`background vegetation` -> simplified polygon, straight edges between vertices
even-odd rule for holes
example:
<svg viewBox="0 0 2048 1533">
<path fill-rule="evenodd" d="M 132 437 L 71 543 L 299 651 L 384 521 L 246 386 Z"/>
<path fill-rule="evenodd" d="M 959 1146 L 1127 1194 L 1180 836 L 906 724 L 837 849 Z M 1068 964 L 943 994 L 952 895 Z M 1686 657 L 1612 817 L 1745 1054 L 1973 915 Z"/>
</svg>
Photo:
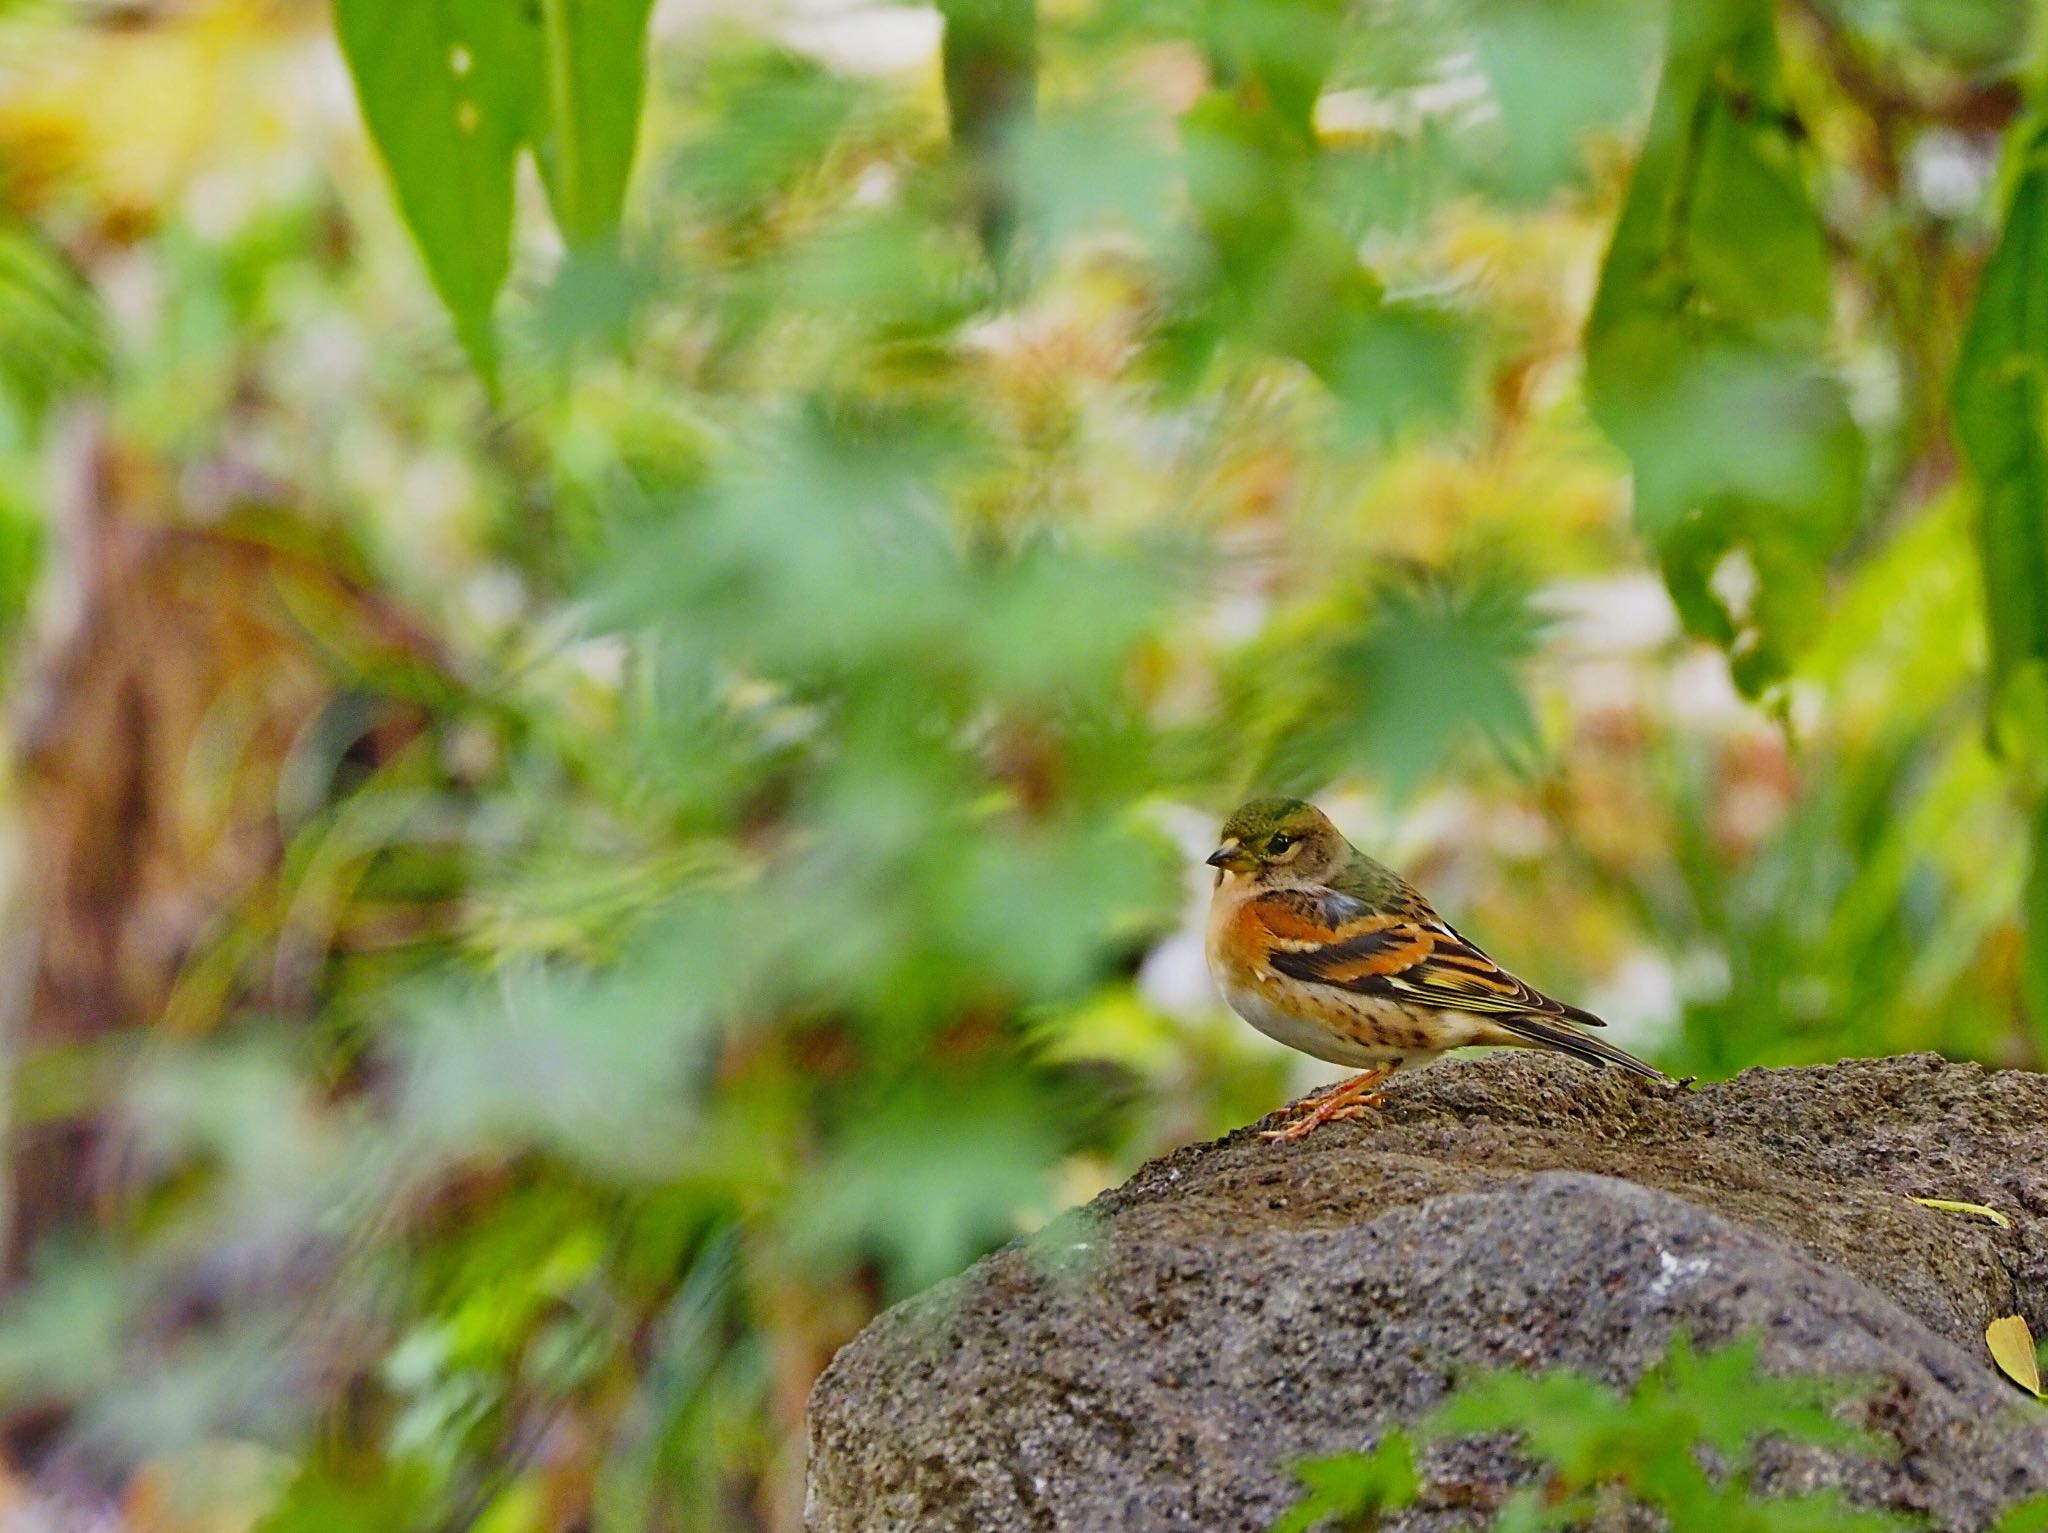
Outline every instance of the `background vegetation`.
<svg viewBox="0 0 2048 1533">
<path fill-rule="evenodd" d="M 1311 790 L 1516 968 L 1612 1018 L 1621 1039 L 1688 1073 L 1913 1049 L 2039 1068 L 2048 1046 L 2048 818 L 2048 30 L 2025 0 L 1249 0 L 719 6 L 642 0 L 7 0 L 0 4 L 0 619 L 13 678 L 11 1214 L 0 1361 L 9 1493 L 151 1529 L 795 1529 L 808 1385 L 865 1317 L 1184 1140 L 1246 1122 L 1309 1077 L 1219 1010 L 1200 969 L 1194 853 L 1248 790 Z"/>
</svg>

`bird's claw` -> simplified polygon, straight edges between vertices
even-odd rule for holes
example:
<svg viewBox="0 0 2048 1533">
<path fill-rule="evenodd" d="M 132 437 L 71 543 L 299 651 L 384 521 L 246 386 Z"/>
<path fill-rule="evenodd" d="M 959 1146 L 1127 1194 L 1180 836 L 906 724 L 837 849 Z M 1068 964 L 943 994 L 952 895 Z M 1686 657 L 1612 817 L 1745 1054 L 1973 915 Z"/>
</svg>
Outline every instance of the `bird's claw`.
<svg viewBox="0 0 2048 1533">
<path fill-rule="evenodd" d="M 1268 1141 L 1294 1142 L 1304 1138 L 1326 1122 L 1365 1118 L 1371 1110 L 1380 1106 L 1385 1098 L 1377 1091 L 1340 1103 L 1313 1102 L 1305 1109 L 1296 1103 L 1288 1110 L 1296 1116 L 1281 1128 L 1261 1131 L 1259 1137 Z"/>
<path fill-rule="evenodd" d="M 1316 1126 L 1318 1120 L 1302 1119 L 1278 1129 L 1260 1131 L 1258 1137 L 1265 1141 L 1292 1142 L 1301 1139 Z"/>
</svg>

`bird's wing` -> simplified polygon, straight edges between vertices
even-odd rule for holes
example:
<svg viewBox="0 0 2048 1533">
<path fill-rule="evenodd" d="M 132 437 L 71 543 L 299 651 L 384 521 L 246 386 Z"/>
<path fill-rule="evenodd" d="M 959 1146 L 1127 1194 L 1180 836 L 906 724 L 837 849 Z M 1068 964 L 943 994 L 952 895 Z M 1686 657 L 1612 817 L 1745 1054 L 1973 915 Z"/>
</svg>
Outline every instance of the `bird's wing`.
<svg viewBox="0 0 2048 1533">
<path fill-rule="evenodd" d="M 1601 1027 L 1601 1019 L 1541 993 L 1502 968 L 1440 918 L 1420 895 L 1405 888 L 1397 909 L 1377 909 L 1338 890 L 1274 891 L 1254 903 L 1268 934 L 1268 964 L 1291 978 L 1443 1009 L 1499 1016 L 1548 1016 Z"/>
</svg>

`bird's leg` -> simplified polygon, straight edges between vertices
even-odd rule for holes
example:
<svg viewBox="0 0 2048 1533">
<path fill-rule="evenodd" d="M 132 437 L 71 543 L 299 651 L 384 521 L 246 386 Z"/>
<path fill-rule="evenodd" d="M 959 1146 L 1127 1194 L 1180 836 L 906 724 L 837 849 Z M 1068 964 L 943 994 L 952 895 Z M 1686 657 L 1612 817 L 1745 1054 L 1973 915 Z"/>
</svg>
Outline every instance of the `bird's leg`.
<svg viewBox="0 0 2048 1533">
<path fill-rule="evenodd" d="M 1376 1088 L 1394 1074 L 1391 1066 L 1378 1066 L 1294 1104 L 1287 1110 L 1294 1120 L 1278 1130 L 1261 1131 L 1261 1137 L 1268 1140 L 1293 1141 L 1301 1139 L 1326 1122 L 1363 1116 L 1367 1109 L 1379 1105 L 1383 1098 Z"/>
</svg>

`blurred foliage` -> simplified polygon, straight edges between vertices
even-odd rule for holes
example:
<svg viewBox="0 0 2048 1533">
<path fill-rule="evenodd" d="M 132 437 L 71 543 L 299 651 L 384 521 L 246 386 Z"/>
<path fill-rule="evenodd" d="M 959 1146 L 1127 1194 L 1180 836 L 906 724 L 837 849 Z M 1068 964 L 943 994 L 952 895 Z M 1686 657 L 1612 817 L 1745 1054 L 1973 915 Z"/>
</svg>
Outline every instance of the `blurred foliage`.
<svg viewBox="0 0 2048 1533">
<path fill-rule="evenodd" d="M 1758 1345 L 1750 1339 L 1698 1354 L 1680 1334 L 1665 1359 L 1624 1395 L 1594 1378 L 1564 1369 L 1533 1375 L 1506 1372 L 1474 1375 L 1412 1432 L 1390 1429 L 1372 1450 L 1306 1461 L 1295 1468 L 1306 1494 L 1272 1526 L 1272 1533 L 1312 1533 L 1318 1529 L 1370 1530 L 1381 1526 L 1381 1514 L 1417 1505 L 1428 1493 L 1417 1459 L 1431 1446 L 1469 1436 L 1511 1434 L 1542 1479 L 1510 1495 L 1490 1524 L 1499 1533 L 1596 1526 L 1637 1507 L 1653 1510 L 1673 1529 L 1724 1529 L 1734 1533 L 1879 1533 L 1918 1527 L 1917 1521 L 1853 1507 L 1835 1490 L 1765 1499 L 1751 1485 L 1759 1444 L 1768 1441 L 1879 1454 L 1892 1449 L 1890 1439 L 1843 1422 L 1853 1391 L 1808 1380 L 1775 1378 L 1756 1372 Z M 2000 1527 L 2023 1528 L 2038 1509 L 2020 1506 Z"/>
<path fill-rule="evenodd" d="M 18 1062 L 18 1124 L 92 1116 L 98 1149 L 69 1173 L 74 1218 L 34 1245 L 0 1328 L 11 1454 L 212 1528 L 791 1529 L 800 1521 L 803 1399 L 818 1370 L 868 1316 L 1182 1141 L 1245 1121 L 1305 1080 L 1208 994 L 1191 858 L 1236 797 L 1279 786 L 1314 792 L 1500 955 L 1674 1069 L 1707 1073 L 1911 1047 L 2035 1067 L 2048 1049 L 2043 812 L 2040 137 L 2028 103 L 2048 42 L 2019 0 L 1813 0 L 1670 9 L 1654 0 L 1243 0 L 780 10 L 742 21 L 624 0 L 48 3 L 0 7 L 0 627 L 21 693 L 61 719 L 79 696 L 48 639 L 95 564 L 94 519 L 195 529 L 338 574 L 277 587 L 330 692 L 272 742 L 260 675 L 206 697 L 158 825 L 262 821 L 272 864 L 231 888 L 153 860 L 130 926 L 170 997 Z M 45 797 L 22 794 L 13 860 L 34 909 Z M 132 695 L 150 696 L 150 620 L 130 615 Z"/>
<path fill-rule="evenodd" d="M 1862 501 L 1865 451 L 1841 381 L 1826 372 L 1824 357 L 1834 308 L 1826 234 L 1808 185 L 1803 125 L 1785 90 L 1770 0 L 1738 0 L 1726 5 L 1673 10 L 1660 94 L 1603 271 L 1586 335 L 1588 404 L 1631 461 L 1638 521 L 1659 551 L 1672 595 L 1688 628 L 1729 647 L 1737 683 L 1751 693 L 1780 678 L 1823 620 L 1826 561 L 1853 525 Z M 1713 589 L 1714 573 L 1738 555 L 1747 558 L 1750 589 L 1742 603 Z"/>
</svg>

